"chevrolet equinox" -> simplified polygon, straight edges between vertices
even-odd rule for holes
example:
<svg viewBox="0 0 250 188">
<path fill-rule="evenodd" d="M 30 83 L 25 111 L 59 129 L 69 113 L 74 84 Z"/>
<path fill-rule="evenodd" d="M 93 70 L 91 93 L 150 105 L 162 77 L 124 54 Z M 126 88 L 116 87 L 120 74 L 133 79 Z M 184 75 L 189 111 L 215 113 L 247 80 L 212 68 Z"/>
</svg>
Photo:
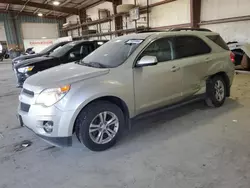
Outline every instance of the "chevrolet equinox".
<svg viewBox="0 0 250 188">
<path fill-rule="evenodd" d="M 98 151 L 107 149 L 114 145 L 121 136 L 121 132 L 130 126 L 130 119 L 142 114 L 159 108 L 183 104 L 196 98 L 203 99 L 207 105 L 219 108 L 230 94 L 230 89 L 234 75 L 234 57 L 219 34 L 206 30 L 196 31 L 198 30 L 184 31 L 180 29 L 179 31 L 147 32 L 122 36 L 114 39 L 103 45 L 83 59 L 75 62 L 52 68 L 29 77 L 25 82 L 19 97 L 18 117 L 21 124 L 27 127 L 40 137 L 48 142 L 58 146 L 72 146 L 72 135 L 76 134 L 78 140 L 91 150 Z"/>
</svg>

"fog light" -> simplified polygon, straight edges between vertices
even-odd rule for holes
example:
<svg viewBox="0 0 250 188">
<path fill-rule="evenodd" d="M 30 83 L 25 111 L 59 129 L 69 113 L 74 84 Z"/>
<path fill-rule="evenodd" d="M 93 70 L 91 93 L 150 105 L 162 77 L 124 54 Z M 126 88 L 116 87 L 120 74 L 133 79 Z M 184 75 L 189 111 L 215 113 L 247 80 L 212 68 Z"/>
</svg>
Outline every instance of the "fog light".
<svg viewBox="0 0 250 188">
<path fill-rule="evenodd" d="M 44 131 L 47 133 L 51 133 L 53 130 L 53 121 L 44 121 L 43 124 Z"/>
</svg>

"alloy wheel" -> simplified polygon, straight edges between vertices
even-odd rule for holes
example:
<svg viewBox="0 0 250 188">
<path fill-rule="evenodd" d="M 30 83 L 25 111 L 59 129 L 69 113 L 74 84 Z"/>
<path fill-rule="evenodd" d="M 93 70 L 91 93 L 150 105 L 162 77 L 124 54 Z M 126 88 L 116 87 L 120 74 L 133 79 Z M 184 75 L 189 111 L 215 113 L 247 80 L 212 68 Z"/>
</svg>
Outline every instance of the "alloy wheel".
<svg viewBox="0 0 250 188">
<path fill-rule="evenodd" d="M 113 113 L 108 111 L 104 111 L 104 112 L 99 113 L 92 121 L 89 127 L 89 135 L 92 141 L 96 143 L 97 144 L 105 144 L 111 141 L 116 135 L 118 131 L 119 127 L 119 121 L 117 116 Z"/>
<path fill-rule="evenodd" d="M 220 102 L 224 99 L 225 95 L 225 88 L 223 82 L 221 80 L 217 80 L 215 83 L 214 87 L 215 89 L 215 96 L 216 100 Z"/>
</svg>

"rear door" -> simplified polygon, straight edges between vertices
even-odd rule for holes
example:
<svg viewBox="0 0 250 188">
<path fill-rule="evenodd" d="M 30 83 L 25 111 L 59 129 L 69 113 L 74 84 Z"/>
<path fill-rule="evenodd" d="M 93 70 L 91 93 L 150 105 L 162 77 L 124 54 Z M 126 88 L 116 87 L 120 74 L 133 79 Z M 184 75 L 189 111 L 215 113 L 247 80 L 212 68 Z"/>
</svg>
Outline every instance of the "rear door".
<svg viewBox="0 0 250 188">
<path fill-rule="evenodd" d="M 211 52 L 211 48 L 201 39 L 195 36 L 177 36 L 174 41 L 174 58 L 176 62 L 177 60 L 179 65 L 182 72 L 182 97 L 185 98 L 191 96 L 196 93 L 200 90 L 205 87 L 205 78 L 207 70 L 208 70 L 209 64 L 212 60 Z"/>
</svg>

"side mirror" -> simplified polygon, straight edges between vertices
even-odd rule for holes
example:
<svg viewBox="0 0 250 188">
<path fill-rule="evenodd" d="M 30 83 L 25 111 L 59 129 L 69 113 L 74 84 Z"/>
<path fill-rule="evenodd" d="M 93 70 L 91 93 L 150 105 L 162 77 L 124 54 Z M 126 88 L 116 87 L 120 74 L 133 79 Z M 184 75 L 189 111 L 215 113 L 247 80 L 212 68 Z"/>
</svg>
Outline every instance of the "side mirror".
<svg viewBox="0 0 250 188">
<path fill-rule="evenodd" d="M 157 57 L 153 56 L 143 56 L 138 62 L 136 66 L 139 67 L 148 66 L 152 66 L 157 64 L 158 62 Z"/>
</svg>

